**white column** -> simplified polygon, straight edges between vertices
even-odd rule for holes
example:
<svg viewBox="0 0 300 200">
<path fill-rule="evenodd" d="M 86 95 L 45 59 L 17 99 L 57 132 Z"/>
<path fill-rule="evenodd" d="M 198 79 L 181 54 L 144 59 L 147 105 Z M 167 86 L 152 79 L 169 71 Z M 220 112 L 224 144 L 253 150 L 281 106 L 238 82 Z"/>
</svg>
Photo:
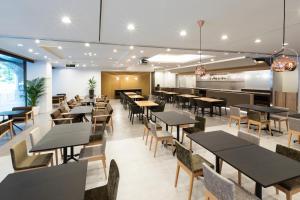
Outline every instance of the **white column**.
<svg viewBox="0 0 300 200">
<path fill-rule="evenodd" d="M 42 78 L 42 77 L 46 79 L 46 86 L 45 93 L 39 100 L 38 106 L 40 106 L 40 113 L 46 113 L 51 111 L 52 109 L 52 64 L 44 61 L 38 61 L 34 63 L 27 63 L 27 80 L 31 80 L 37 78 Z"/>
</svg>

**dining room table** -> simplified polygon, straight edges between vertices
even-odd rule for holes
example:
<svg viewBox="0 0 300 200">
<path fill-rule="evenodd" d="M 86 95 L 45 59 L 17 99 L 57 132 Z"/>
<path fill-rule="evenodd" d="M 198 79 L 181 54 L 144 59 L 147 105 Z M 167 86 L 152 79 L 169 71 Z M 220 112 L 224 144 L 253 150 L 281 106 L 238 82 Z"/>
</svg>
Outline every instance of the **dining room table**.
<svg viewBox="0 0 300 200">
<path fill-rule="evenodd" d="M 194 133 L 187 136 L 193 141 L 215 155 L 215 166 L 216 172 L 221 173 L 220 164 L 220 160 L 224 161 L 254 181 L 255 181 L 255 194 L 258 198 L 262 199 L 262 187 L 269 187 L 294 178 L 300 177 L 300 163 L 296 161 L 254 144 L 219 129 L 218 131 Z"/>
<path fill-rule="evenodd" d="M 58 166 L 48 167 L 41 168 L 37 169 L 14 173 L 7 175 L 5 179 L 0 183 L 0 198 L 4 200 L 84 200 L 85 189 L 86 185 L 87 169 L 87 161 L 80 161 Z"/>
<path fill-rule="evenodd" d="M 79 155 L 74 153 L 74 147 L 88 144 L 91 133 L 92 135 L 91 128 L 91 123 L 71 123 L 73 124 L 68 124 L 56 125 L 49 130 L 42 139 L 38 141 L 36 145 L 31 148 L 30 152 L 39 152 L 53 150 L 57 151 L 59 149 L 63 149 L 63 162 L 65 165 L 68 161 L 73 160 L 77 161 L 79 160 L 75 157 Z M 56 163 L 58 163 L 57 152 L 56 154 Z M 70 154 L 68 154 L 68 148 L 70 148 Z"/>
<path fill-rule="evenodd" d="M 3 121 L 6 116 L 8 119 L 8 120 L 13 119 L 14 116 L 18 116 L 18 115 L 23 114 L 28 111 L 22 110 L 17 110 L 13 111 L 1 111 L 0 114 L 1 117 L 2 115 Z M 15 124 L 13 120 L 12 122 L 13 126 L 14 127 L 22 131 L 23 130 L 20 126 L 16 125 L 16 122 Z M 15 130 L 13 127 L 13 130 L 13 131 L 15 135 Z"/>
<path fill-rule="evenodd" d="M 134 100 L 135 104 L 144 109 L 144 113 L 145 111 L 145 107 L 146 109 L 146 115 L 148 119 L 149 117 L 149 108 L 152 107 L 154 107 L 160 105 L 150 100 L 143 100 L 141 101 L 135 101 Z"/>
<path fill-rule="evenodd" d="M 82 122 L 84 118 L 87 123 L 89 121 L 87 117 L 86 118 L 86 114 L 91 114 L 93 109 L 93 106 L 77 106 L 75 107 L 69 111 L 70 114 L 73 115 L 71 114 L 76 115 L 81 115 L 82 120 L 81 118 Z"/>
<path fill-rule="evenodd" d="M 197 100 L 206 102 L 209 105 L 210 111 L 209 113 L 211 117 L 212 117 L 214 113 L 213 110 L 213 106 L 214 106 L 219 103 L 225 101 L 221 99 L 219 99 L 208 97 L 197 97 L 193 99 L 196 100 L 197 102 Z"/>
</svg>

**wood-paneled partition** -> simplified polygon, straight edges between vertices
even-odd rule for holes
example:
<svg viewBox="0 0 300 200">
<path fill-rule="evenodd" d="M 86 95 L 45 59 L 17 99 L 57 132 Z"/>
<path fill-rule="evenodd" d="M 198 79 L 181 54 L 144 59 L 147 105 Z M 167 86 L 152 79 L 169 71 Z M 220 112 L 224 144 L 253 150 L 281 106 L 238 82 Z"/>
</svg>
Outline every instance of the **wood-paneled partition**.
<svg viewBox="0 0 300 200">
<path fill-rule="evenodd" d="M 126 89 L 142 89 L 142 93 L 145 95 L 149 95 L 150 93 L 150 72 L 102 72 L 101 75 L 101 90 L 103 95 L 107 95 L 110 98 L 115 98 L 115 90 Z"/>
</svg>

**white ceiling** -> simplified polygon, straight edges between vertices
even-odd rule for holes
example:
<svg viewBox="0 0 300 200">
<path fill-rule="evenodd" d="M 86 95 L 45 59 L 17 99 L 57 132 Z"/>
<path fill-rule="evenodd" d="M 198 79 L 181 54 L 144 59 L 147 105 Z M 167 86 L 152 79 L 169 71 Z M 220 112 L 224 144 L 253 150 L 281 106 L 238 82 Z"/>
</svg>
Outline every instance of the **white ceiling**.
<svg viewBox="0 0 300 200">
<path fill-rule="evenodd" d="M 146 66 L 138 64 L 138 59 L 143 56 L 150 57 L 159 53 L 166 53 L 166 48 L 171 48 L 171 53 L 181 54 L 186 53 L 196 53 L 199 48 L 199 29 L 196 24 L 197 19 L 205 19 L 205 24 L 203 30 L 203 48 L 214 50 L 203 54 L 213 55 L 218 60 L 242 56 L 256 57 L 255 53 L 231 53 L 227 55 L 215 51 L 230 51 L 270 53 L 281 48 L 282 26 L 282 18 L 283 0 L 253 0 L 249 1 L 241 0 L 191 0 L 187 1 L 177 0 L 153 0 L 149 1 L 133 0 L 102 0 L 102 14 L 100 10 L 101 0 L 90 0 L 86 1 L 72 0 L 65 1 L 59 0 L 44 1 L 32 0 L 21 1 L 17 0 L 1 0 L 0 15 L 0 48 L 42 61 L 46 55 L 55 66 L 63 66 L 67 63 L 78 63 L 82 66 L 93 67 L 98 67 L 102 69 L 129 70 L 152 70 L 151 65 Z M 300 52 L 300 0 L 287 0 L 287 41 L 290 47 Z M 69 16 L 73 22 L 68 25 L 61 23 L 61 16 Z M 131 32 L 126 29 L 129 22 L 135 24 L 136 30 Z M 186 37 L 180 37 L 179 33 L 183 28 L 188 32 Z M 165 64 L 161 67 L 170 68 L 177 66 L 173 64 Z M 227 34 L 229 38 L 225 41 L 221 40 L 222 34 Z M 101 15 L 101 33 L 99 42 L 99 21 Z M 263 40 L 260 44 L 253 43 L 256 38 Z M 89 52 L 96 53 L 95 56 L 84 56 Z M 29 47 L 40 55 L 28 52 Z M 36 38 L 41 40 L 40 44 L 33 43 Z M 85 42 L 91 43 L 91 47 L 84 47 Z M 51 54 L 47 49 L 55 52 L 59 57 Z M 129 45 L 135 45 L 134 50 L 129 50 Z M 63 50 L 58 50 L 57 46 L 62 46 Z M 118 49 L 117 53 L 113 53 L 113 49 Z M 20 42 L 24 47 L 17 47 Z M 133 54 L 138 58 L 132 59 Z M 140 53 L 141 49 L 145 53 Z"/>
</svg>

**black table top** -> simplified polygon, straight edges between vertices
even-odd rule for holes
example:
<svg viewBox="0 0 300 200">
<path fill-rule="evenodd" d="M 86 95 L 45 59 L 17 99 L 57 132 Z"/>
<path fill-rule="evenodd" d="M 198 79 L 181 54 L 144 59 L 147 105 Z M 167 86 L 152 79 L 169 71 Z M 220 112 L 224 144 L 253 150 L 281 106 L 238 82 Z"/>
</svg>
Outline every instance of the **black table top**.
<svg viewBox="0 0 300 200">
<path fill-rule="evenodd" d="M 215 152 L 215 154 L 232 166 L 237 169 L 250 178 L 259 183 L 264 187 L 268 187 L 281 182 L 295 178 L 300 176 L 300 163 L 291 159 L 276 153 L 264 148 L 257 145 L 250 145 L 252 146 L 247 146 L 236 149 L 231 149 L 223 151 Z"/>
<path fill-rule="evenodd" d="M 183 125 L 188 124 L 194 124 L 198 122 L 190 117 L 180 113 L 173 111 L 168 111 L 166 112 L 153 112 L 152 114 L 168 125 L 171 126 Z"/>
<path fill-rule="evenodd" d="M 89 142 L 89 138 L 91 131 L 91 124 L 89 123 L 72 123 L 74 124 L 69 124 L 57 125 L 52 128 L 31 150 L 29 151 L 32 152 L 43 151 L 56 149 L 65 147 L 69 147 L 83 145 L 88 143 Z"/>
<path fill-rule="evenodd" d="M 237 107 L 243 109 L 247 109 L 261 112 L 270 113 L 279 113 L 286 112 L 286 110 L 281 110 L 283 109 L 276 108 L 265 106 L 256 105 L 246 104 L 237 104 L 239 105 L 234 105 L 234 107 Z"/>
<path fill-rule="evenodd" d="M 87 114 L 92 113 L 92 111 L 93 107 L 91 106 L 78 106 L 74 107 L 71 111 L 70 109 L 70 114 Z"/>
<path fill-rule="evenodd" d="M 186 136 L 188 137 L 192 140 L 206 149 L 211 152 L 214 153 L 218 151 L 221 151 L 229 149 L 238 148 L 245 146 L 254 145 L 254 144 L 235 136 L 225 132 L 221 130 L 218 131 L 206 132 L 205 132 L 189 134 Z"/>
<path fill-rule="evenodd" d="M 22 172 L 10 174 L 2 181 L 0 185 L 0 189 L 1 199 L 6 200 L 83 200 L 84 196 L 86 181 L 87 161 L 81 161 L 79 162 L 66 164 L 57 166 L 38 169 Z"/>
<path fill-rule="evenodd" d="M 4 111 L 0 112 L 0 116 L 12 116 L 21 114 L 27 111 L 23 110 L 17 110 L 15 111 Z"/>
</svg>

